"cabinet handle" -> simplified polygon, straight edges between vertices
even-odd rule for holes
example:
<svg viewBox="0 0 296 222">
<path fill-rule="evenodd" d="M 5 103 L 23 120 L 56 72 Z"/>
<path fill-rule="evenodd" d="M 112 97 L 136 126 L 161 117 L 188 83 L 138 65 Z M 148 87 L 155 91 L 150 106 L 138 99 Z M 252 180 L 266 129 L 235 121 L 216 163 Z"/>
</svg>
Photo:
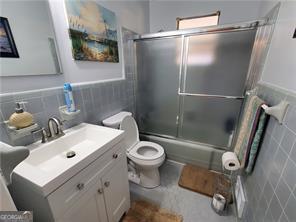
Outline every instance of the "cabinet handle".
<svg viewBox="0 0 296 222">
<path fill-rule="evenodd" d="M 99 188 L 98 191 L 99 194 L 102 194 L 103 193 L 103 189 L 101 188 Z"/>
<path fill-rule="evenodd" d="M 104 183 L 105 187 L 109 187 L 110 183 L 111 182 L 107 181 Z"/>
<path fill-rule="evenodd" d="M 113 158 L 116 159 L 118 158 L 118 154 L 114 153 L 116 154 L 113 154 Z"/>
<path fill-rule="evenodd" d="M 80 190 L 82 190 L 84 187 L 84 183 L 78 183 L 77 185 L 77 189 Z"/>
</svg>

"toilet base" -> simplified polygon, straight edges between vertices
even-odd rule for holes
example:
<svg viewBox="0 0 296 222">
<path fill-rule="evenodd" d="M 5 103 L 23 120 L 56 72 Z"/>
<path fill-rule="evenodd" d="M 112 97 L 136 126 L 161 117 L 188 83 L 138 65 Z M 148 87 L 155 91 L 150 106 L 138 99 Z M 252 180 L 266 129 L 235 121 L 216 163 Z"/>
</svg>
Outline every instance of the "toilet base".
<svg viewBox="0 0 296 222">
<path fill-rule="evenodd" d="M 140 179 L 139 175 L 131 171 L 128 171 L 128 177 L 129 181 L 130 181 L 136 184 L 140 184 Z"/>
<path fill-rule="evenodd" d="M 158 168 L 154 168 L 156 169 L 148 169 L 150 170 L 141 169 L 139 173 L 140 173 L 140 185 L 146 188 L 154 188 L 160 185 L 160 176 Z"/>
</svg>

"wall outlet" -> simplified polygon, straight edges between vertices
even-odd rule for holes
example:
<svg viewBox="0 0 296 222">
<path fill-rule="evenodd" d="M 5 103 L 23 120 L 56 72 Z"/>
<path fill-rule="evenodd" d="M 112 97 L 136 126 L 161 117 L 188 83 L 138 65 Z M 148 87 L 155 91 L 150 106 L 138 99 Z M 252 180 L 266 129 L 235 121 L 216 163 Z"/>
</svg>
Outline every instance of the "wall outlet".
<svg viewBox="0 0 296 222">
<path fill-rule="evenodd" d="M 237 179 L 235 187 L 235 196 L 237 209 L 237 213 L 239 218 L 242 218 L 244 211 L 245 205 L 246 207 L 246 198 L 242 183 L 241 178 L 240 176 L 237 176 Z"/>
</svg>

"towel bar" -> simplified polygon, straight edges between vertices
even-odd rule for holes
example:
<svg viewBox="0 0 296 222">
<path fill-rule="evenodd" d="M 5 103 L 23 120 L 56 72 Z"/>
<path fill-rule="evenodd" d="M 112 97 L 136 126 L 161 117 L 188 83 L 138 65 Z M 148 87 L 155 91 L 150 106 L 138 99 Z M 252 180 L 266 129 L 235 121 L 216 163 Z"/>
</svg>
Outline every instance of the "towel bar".
<svg viewBox="0 0 296 222">
<path fill-rule="evenodd" d="M 261 106 L 265 111 L 267 114 L 272 116 L 276 118 L 279 122 L 281 125 L 283 122 L 283 121 L 285 114 L 286 114 L 289 103 L 286 101 L 281 101 L 278 105 L 270 107 L 264 104 Z"/>
</svg>

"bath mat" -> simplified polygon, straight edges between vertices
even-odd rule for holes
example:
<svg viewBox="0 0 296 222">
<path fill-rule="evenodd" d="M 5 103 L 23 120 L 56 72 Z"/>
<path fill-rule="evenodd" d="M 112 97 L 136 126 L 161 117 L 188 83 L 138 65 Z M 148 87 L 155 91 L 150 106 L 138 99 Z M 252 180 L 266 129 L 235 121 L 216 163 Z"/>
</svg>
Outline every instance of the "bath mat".
<svg viewBox="0 0 296 222">
<path fill-rule="evenodd" d="M 225 197 L 230 204 L 232 202 L 231 191 L 231 184 L 229 179 L 222 174 L 217 172 L 211 171 L 207 169 L 189 164 L 187 164 L 183 167 L 181 175 L 179 179 L 179 186 L 188 189 L 192 191 L 197 192 L 210 197 L 213 197 L 214 193 L 219 193 Z"/>
<path fill-rule="evenodd" d="M 145 201 L 139 200 L 133 202 L 131 207 L 127 214 L 126 214 L 122 220 L 122 222 L 181 222 L 183 221 L 182 216 L 176 214 L 169 211 L 165 209 L 163 209 L 157 206 L 147 202 Z"/>
</svg>

